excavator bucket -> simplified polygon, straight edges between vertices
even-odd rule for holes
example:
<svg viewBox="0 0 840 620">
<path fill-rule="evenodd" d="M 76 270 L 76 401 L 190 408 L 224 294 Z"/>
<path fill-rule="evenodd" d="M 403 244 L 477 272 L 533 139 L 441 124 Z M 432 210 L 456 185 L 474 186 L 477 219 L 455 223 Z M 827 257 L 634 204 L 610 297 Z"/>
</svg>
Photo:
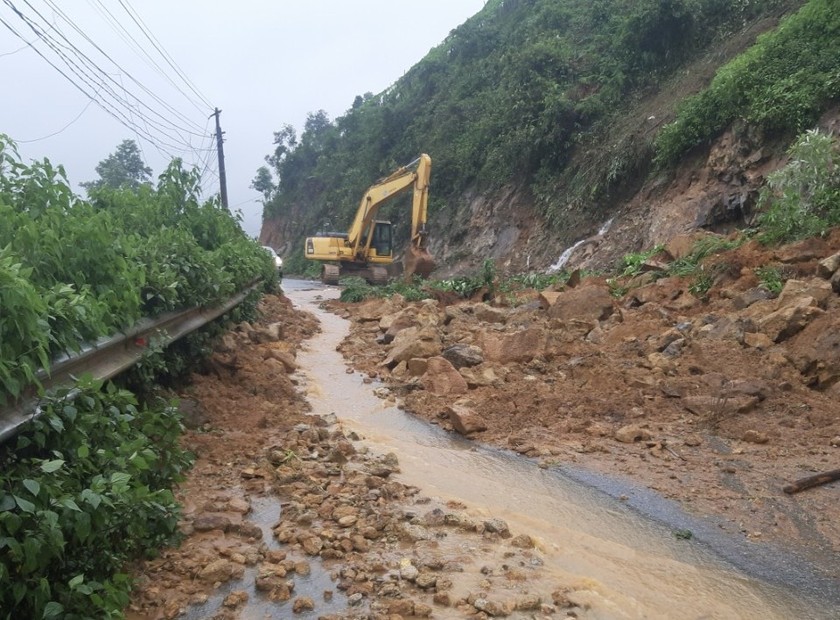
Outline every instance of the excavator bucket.
<svg viewBox="0 0 840 620">
<path fill-rule="evenodd" d="M 433 258 L 427 250 L 413 246 L 409 246 L 406 251 L 404 257 L 404 269 L 403 274 L 405 279 L 409 280 L 416 274 L 423 278 L 427 278 L 436 266 Z"/>
</svg>

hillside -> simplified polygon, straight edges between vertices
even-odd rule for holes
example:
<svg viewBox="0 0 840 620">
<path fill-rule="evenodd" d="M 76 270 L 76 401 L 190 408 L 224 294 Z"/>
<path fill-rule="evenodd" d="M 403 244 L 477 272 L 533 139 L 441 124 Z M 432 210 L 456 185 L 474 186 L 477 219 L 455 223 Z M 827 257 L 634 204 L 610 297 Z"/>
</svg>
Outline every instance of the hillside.
<svg viewBox="0 0 840 620">
<path fill-rule="evenodd" d="M 748 224 L 766 174 L 779 166 L 795 135 L 813 126 L 840 96 L 833 60 L 839 51 L 840 11 L 824 0 L 749 3 L 716 0 L 659 2 L 511 0 L 490 2 L 382 94 L 358 96 L 346 114 L 332 121 L 322 112 L 310 114 L 301 137 L 288 125 L 275 134 L 275 149 L 254 182 L 266 197 L 261 241 L 280 249 L 292 269 L 304 270 L 301 237 L 323 229 L 344 230 L 367 185 L 425 151 L 434 159 L 430 208 L 433 252 L 441 264 L 440 275 L 471 271 L 487 257 L 509 271 L 544 270 L 557 261 L 562 251 L 612 221 L 611 229 L 569 264 L 600 268 L 614 265 L 623 254 L 666 241 L 670 236 L 699 227 L 721 230 Z M 397 243 L 405 241 L 407 209 L 399 203 L 383 211 L 399 224 Z"/>
</svg>

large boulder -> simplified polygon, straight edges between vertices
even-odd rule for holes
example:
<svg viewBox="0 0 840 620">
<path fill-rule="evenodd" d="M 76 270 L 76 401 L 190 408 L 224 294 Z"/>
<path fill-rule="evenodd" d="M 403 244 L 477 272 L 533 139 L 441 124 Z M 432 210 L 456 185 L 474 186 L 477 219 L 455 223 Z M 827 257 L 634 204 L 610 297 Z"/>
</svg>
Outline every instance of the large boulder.
<svg viewBox="0 0 840 620">
<path fill-rule="evenodd" d="M 488 330 L 480 332 L 477 337 L 478 345 L 484 352 L 485 359 L 503 364 L 514 362 L 519 363 L 528 362 L 544 353 L 546 346 L 547 335 L 544 329 L 537 327 L 532 327 L 517 332 L 507 333 Z"/>
<path fill-rule="evenodd" d="M 558 297 L 548 310 L 549 317 L 566 321 L 574 319 L 586 321 L 599 321 L 607 319 L 614 311 L 613 299 L 608 288 L 601 285 L 589 285 L 568 290 Z"/>
<path fill-rule="evenodd" d="M 786 282 L 783 289 L 779 295 L 777 303 L 779 308 L 792 304 L 799 298 L 806 297 L 810 297 L 814 299 L 819 307 L 824 308 L 829 300 L 834 294 L 830 283 L 823 279 L 817 278 L 813 278 L 808 280 L 803 280 L 791 279 Z"/>
<path fill-rule="evenodd" d="M 388 356 L 382 364 L 391 368 L 403 361 L 407 361 L 413 358 L 428 358 L 440 355 L 442 348 L 440 338 L 436 330 L 428 328 L 422 329 L 415 327 L 410 327 L 399 332 L 395 338 Z"/>
<path fill-rule="evenodd" d="M 446 411 L 449 419 L 454 429 L 459 433 L 465 436 L 474 433 L 486 430 L 487 426 L 475 410 L 476 404 L 472 401 L 468 399 L 459 399 L 447 407 Z"/>
<path fill-rule="evenodd" d="M 431 394 L 437 396 L 448 396 L 464 394 L 469 390 L 466 381 L 450 362 L 442 357 L 433 357 L 428 359 L 426 372 L 421 378 L 421 382 L 424 388 Z"/>
<path fill-rule="evenodd" d="M 789 300 L 788 305 L 757 320 L 757 328 L 775 342 L 779 342 L 791 337 L 800 331 L 816 318 L 825 312 L 819 307 L 816 298 L 806 296 Z"/>
<path fill-rule="evenodd" d="M 457 369 L 476 366 L 484 362 L 484 356 L 480 347 L 463 343 L 459 343 L 444 349 L 442 356 L 449 361 Z"/>
</svg>

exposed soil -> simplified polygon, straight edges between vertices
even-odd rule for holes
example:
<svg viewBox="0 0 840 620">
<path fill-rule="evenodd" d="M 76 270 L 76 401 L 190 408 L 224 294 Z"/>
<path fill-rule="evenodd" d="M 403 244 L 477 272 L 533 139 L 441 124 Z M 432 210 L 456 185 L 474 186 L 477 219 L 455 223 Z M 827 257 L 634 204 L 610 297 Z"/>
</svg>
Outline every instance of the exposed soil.
<svg viewBox="0 0 840 620">
<path fill-rule="evenodd" d="M 592 278 L 562 292 L 524 291 L 498 296 L 491 303 L 444 300 L 409 303 L 399 299 L 333 306 L 353 321 L 352 332 L 341 348 L 355 367 L 385 381 L 400 405 L 431 422 L 475 439 L 540 459 L 544 467 L 579 466 L 631 480 L 679 502 L 688 512 L 715 520 L 723 530 L 759 544 L 772 543 L 815 562 L 829 578 L 840 579 L 840 484 L 831 484 L 789 496 L 782 488 L 793 480 L 840 467 L 840 297 L 840 275 L 815 275 L 820 260 L 840 251 L 840 232 L 773 251 L 753 242 L 712 257 L 690 278 L 662 278 L 659 268 L 691 247 L 694 238 L 675 239 L 667 253 L 648 263 L 647 273 L 612 283 L 631 289 L 620 298 L 611 297 L 606 281 Z M 771 267 L 789 282 L 778 298 L 759 285 L 756 268 Z M 704 296 L 696 287 L 705 280 L 714 284 Z"/>
</svg>

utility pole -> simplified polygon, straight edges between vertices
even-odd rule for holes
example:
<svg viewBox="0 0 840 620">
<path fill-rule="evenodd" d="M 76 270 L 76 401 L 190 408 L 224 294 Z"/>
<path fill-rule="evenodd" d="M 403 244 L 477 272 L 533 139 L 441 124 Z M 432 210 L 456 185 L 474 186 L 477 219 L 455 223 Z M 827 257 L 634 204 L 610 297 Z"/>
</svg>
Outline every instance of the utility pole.
<svg viewBox="0 0 840 620">
<path fill-rule="evenodd" d="M 224 208 L 229 210 L 228 202 L 224 156 L 223 143 L 223 133 L 220 126 L 220 115 L 221 111 L 216 107 L 214 112 L 211 116 L 215 116 L 216 135 L 218 158 L 219 167 L 220 195 L 222 204 Z"/>
</svg>

